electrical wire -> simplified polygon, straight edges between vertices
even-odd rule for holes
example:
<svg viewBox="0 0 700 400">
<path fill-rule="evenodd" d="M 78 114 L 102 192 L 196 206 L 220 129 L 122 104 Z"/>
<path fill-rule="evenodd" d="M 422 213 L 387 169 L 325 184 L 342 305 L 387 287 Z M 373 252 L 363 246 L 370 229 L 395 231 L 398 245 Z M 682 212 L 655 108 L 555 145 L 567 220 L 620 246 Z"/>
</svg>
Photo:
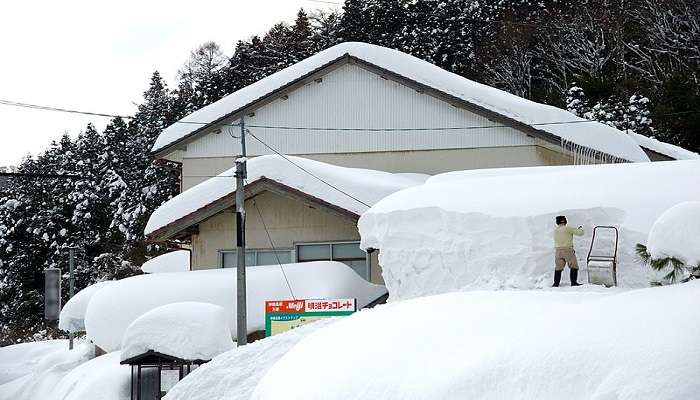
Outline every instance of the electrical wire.
<svg viewBox="0 0 700 400">
<path fill-rule="evenodd" d="M 372 207 L 368 204 L 328 182 L 317 176 L 293 161 L 286 156 L 275 149 L 259 138 L 254 134 L 250 130 L 246 129 L 246 133 L 252 136 L 256 140 L 269 150 L 275 153 L 299 169 L 321 182 L 337 191 L 342 194 L 369 208 Z"/>
<path fill-rule="evenodd" d="M 287 286 L 289 290 L 293 300 L 297 300 L 295 296 L 290 283 L 287 276 L 284 268 L 279 258 L 276 247 L 275 247 L 269 231 L 264 220 L 262 213 L 257 205 L 255 199 L 252 199 L 253 205 L 257 212 L 259 216 L 264 229 L 266 233 L 267 237 L 276 259 L 282 273 Z"/>
</svg>

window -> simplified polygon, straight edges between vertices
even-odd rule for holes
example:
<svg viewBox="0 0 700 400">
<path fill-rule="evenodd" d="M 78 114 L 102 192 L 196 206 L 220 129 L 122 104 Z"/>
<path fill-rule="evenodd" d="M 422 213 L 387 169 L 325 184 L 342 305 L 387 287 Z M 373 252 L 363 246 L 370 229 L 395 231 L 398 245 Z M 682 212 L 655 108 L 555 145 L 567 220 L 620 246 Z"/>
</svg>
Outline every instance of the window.
<svg viewBox="0 0 700 400">
<path fill-rule="evenodd" d="M 246 265 L 248 266 L 271 265 L 278 264 L 278 257 L 281 264 L 292 263 L 292 250 L 288 249 L 282 250 L 261 250 L 252 249 L 250 250 L 246 250 Z M 221 259 L 222 267 L 227 268 L 235 268 L 237 265 L 237 250 L 226 250 L 221 252 Z"/>
<path fill-rule="evenodd" d="M 369 281 L 369 267 L 366 252 L 359 247 L 359 242 L 337 242 L 335 243 L 320 243 L 296 244 L 297 262 L 314 261 L 325 261 L 330 260 L 342 262 L 349 266 L 359 275 Z"/>
</svg>

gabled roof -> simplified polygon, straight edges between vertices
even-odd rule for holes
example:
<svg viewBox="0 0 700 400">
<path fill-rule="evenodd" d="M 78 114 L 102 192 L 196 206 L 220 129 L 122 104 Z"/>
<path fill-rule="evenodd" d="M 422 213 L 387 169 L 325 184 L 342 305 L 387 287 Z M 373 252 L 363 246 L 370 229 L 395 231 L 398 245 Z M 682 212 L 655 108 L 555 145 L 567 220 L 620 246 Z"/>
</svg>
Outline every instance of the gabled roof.
<svg viewBox="0 0 700 400">
<path fill-rule="evenodd" d="M 629 161 L 650 161 L 635 141 L 622 132 L 606 125 L 585 120 L 561 109 L 527 100 L 495 88 L 472 81 L 400 51 L 363 43 L 349 42 L 334 46 L 256 82 L 196 111 L 164 130 L 157 139 L 151 151 L 161 156 L 167 154 L 176 145 L 209 131 L 212 126 L 228 118 L 236 117 L 250 110 L 265 99 L 289 89 L 299 82 L 335 64 L 352 61 L 372 68 L 394 78 L 425 89 L 427 93 L 442 97 L 459 105 L 537 137 L 556 143 L 572 143 L 611 157 L 607 158 Z"/>
<path fill-rule="evenodd" d="M 298 200 L 321 207 L 331 213 L 356 220 L 369 207 L 388 195 L 400 190 L 423 183 L 429 176 L 418 174 L 397 174 L 374 170 L 342 167 L 317 161 L 291 156 L 268 155 L 253 158 L 248 161 L 248 182 L 245 189 L 247 197 L 265 190 L 281 193 Z M 169 200 L 154 211 L 149 219 L 144 233 L 155 240 L 165 240 L 188 227 L 230 207 L 234 204 L 234 195 L 236 188 L 235 167 L 191 188 Z"/>
</svg>

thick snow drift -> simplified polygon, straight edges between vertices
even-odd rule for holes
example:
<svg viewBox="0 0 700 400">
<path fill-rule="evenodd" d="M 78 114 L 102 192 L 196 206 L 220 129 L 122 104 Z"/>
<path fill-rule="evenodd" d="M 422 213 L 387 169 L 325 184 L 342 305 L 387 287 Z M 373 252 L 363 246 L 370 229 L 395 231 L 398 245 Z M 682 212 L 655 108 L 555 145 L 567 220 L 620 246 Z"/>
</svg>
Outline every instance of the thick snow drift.
<svg viewBox="0 0 700 400">
<path fill-rule="evenodd" d="M 362 248 L 378 248 L 384 279 L 392 299 L 412 297 L 466 289 L 501 288 L 531 288 L 549 285 L 554 264 L 552 231 L 556 214 L 567 215 L 571 226 L 583 225 L 586 235 L 574 241 L 579 263 L 583 268 L 580 280 L 586 282 L 585 262 L 593 225 L 614 225 L 620 228 L 618 282 L 620 286 L 639 287 L 649 285 L 648 270 L 640 265 L 634 250 L 637 243 L 644 243 L 647 233 L 658 216 L 670 207 L 680 202 L 700 199 L 698 180 L 700 161 L 675 161 L 660 163 L 643 163 L 608 165 L 518 168 L 463 171 L 438 175 L 428 180 L 426 184 L 398 192 L 380 201 L 361 217 L 358 224 L 362 239 Z M 608 239 L 600 251 L 612 252 L 612 244 Z"/>
<path fill-rule="evenodd" d="M 305 169 L 308 173 L 296 167 L 279 155 L 267 155 L 248 160 L 248 180 L 250 184 L 264 177 L 298 190 L 334 205 L 338 206 L 359 215 L 367 209 L 366 204 L 372 205 L 384 197 L 399 190 L 421 184 L 427 179 L 427 175 L 413 174 L 397 174 L 374 170 L 342 167 L 317 161 L 297 157 L 287 156 L 292 162 Z M 234 193 L 236 189 L 235 167 L 191 188 L 169 200 L 153 212 L 145 229 L 145 233 L 149 234 L 217 200 Z M 331 182 L 338 190 L 332 188 L 309 173 L 327 182 Z M 350 198 L 347 193 L 361 201 Z"/>
<path fill-rule="evenodd" d="M 125 330 L 135 319 L 153 308 L 176 302 L 199 302 L 215 304 L 224 308 L 228 317 L 230 332 L 236 333 L 236 269 L 218 269 L 164 274 L 147 274 L 120 280 L 96 293 L 88 305 L 85 322 L 88 337 L 105 351 L 114 351 L 120 348 Z M 338 262 L 321 261 L 281 265 L 296 298 L 357 298 L 358 308 L 364 306 L 386 293 L 386 289 L 382 286 L 372 284 L 364 280 L 345 264 Z M 287 299 L 292 297 L 279 265 L 249 267 L 247 271 L 248 307 L 248 332 L 264 329 L 264 301 Z"/>
<path fill-rule="evenodd" d="M 43 357 L 39 357 L 33 365 L 30 373 L 15 379 L 0 386 L 0 400 L 40 400 L 53 399 L 55 388 L 60 381 L 75 368 L 94 357 L 94 346 L 87 343 L 78 343 L 73 350 L 69 350 L 66 342 L 65 347 L 52 351 L 47 352 Z M 46 343 L 49 348 L 54 345 Z"/>
<path fill-rule="evenodd" d="M 210 123 L 217 121 L 286 85 L 308 74 L 345 56 L 354 57 L 449 95 L 507 117 L 558 137 L 564 142 L 570 142 L 630 161 L 648 161 L 649 159 L 633 139 L 624 133 L 601 123 L 593 122 L 560 125 L 553 122 L 585 121 L 562 109 L 530 101 L 495 88 L 472 81 L 402 52 L 370 44 L 348 42 L 334 46 L 256 82 L 196 111 L 164 130 L 157 139 L 152 150 L 157 151 L 205 127 L 187 122 Z"/>
<path fill-rule="evenodd" d="M 72 298 L 68 300 L 61 310 L 59 317 L 59 329 L 70 332 L 79 332 L 85 330 L 84 321 L 86 309 L 89 302 L 93 295 L 100 289 L 112 284 L 115 281 L 102 281 L 89 286 L 76 293 Z"/>
<path fill-rule="evenodd" d="M 252 398 L 257 400 L 298 399 L 310 400 L 357 399 L 540 399 L 578 399 L 655 400 L 696 398 L 700 390 L 700 343 L 700 308 L 696 305 L 700 292 L 700 280 L 685 284 L 604 294 L 566 291 L 510 291 L 453 293 L 398 302 L 353 315 L 307 336 L 278 361 L 260 381 Z"/>
<path fill-rule="evenodd" d="M 121 361 L 125 360 L 144 353 L 150 350 L 187 360 L 209 360 L 220 354 L 229 350 L 234 347 L 229 328 L 229 322 L 225 311 L 222 307 L 208 303 L 182 302 L 168 304 L 149 310 L 137 318 L 126 328 L 122 342 Z"/>
<path fill-rule="evenodd" d="M 0 385 L 4 384 L 20 377 L 31 373 L 42 358 L 52 353 L 68 349 L 68 340 L 50 340 L 48 341 L 30 342 L 7 346 L 0 348 Z"/>
<path fill-rule="evenodd" d="M 299 341 L 313 332 L 331 323 L 337 319 L 322 319 L 290 331 L 263 339 L 225 353 L 198 368 L 174 386 L 166 396 L 165 400 L 249 400 L 252 393 L 259 381 L 271 366 L 276 362 Z"/>
<path fill-rule="evenodd" d="M 179 272 L 190 271 L 190 251 L 186 250 L 177 250 L 152 258 L 144 263 L 141 268 L 144 273 L 156 273 Z"/>
<path fill-rule="evenodd" d="M 669 257 L 673 257 L 690 266 L 700 266 L 700 201 L 680 203 L 672 207 L 661 215 L 650 230 L 647 243 L 647 249 L 653 259 L 661 259 Z M 700 185 L 700 181 L 695 184 Z"/>
<path fill-rule="evenodd" d="M 113 352 L 89 360 L 71 370 L 57 383 L 55 389 L 51 390 L 51 395 L 47 395 L 41 399 L 43 400 L 130 400 L 131 371 L 129 365 L 120 365 L 120 352 Z"/>
</svg>

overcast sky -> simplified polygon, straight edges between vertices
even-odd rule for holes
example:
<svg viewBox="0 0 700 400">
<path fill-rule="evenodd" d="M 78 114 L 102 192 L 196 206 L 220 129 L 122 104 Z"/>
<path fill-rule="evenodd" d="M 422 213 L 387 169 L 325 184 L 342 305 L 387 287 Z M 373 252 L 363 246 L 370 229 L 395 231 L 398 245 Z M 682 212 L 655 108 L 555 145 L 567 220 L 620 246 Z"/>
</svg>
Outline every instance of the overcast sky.
<svg viewBox="0 0 700 400">
<path fill-rule="evenodd" d="M 292 22 L 299 8 L 310 10 L 339 7 L 306 0 L 233 0 L 223 1 L 205 0 L 187 1 L 123 0 L 118 2 L 86 1 L 53 1 L 16 1 L 3 3 L 0 18 L 0 99 L 112 114 L 129 115 L 133 113 L 153 71 L 159 70 L 170 86 L 175 81 L 177 71 L 192 51 L 201 43 L 212 40 L 218 43 L 226 54 L 230 55 L 236 41 L 266 32 L 276 21 Z M 65 132 L 74 136 L 92 121 L 102 130 L 108 119 L 25 109 L 0 105 L 0 165 L 17 165 L 27 153 L 37 154 Z"/>
</svg>

